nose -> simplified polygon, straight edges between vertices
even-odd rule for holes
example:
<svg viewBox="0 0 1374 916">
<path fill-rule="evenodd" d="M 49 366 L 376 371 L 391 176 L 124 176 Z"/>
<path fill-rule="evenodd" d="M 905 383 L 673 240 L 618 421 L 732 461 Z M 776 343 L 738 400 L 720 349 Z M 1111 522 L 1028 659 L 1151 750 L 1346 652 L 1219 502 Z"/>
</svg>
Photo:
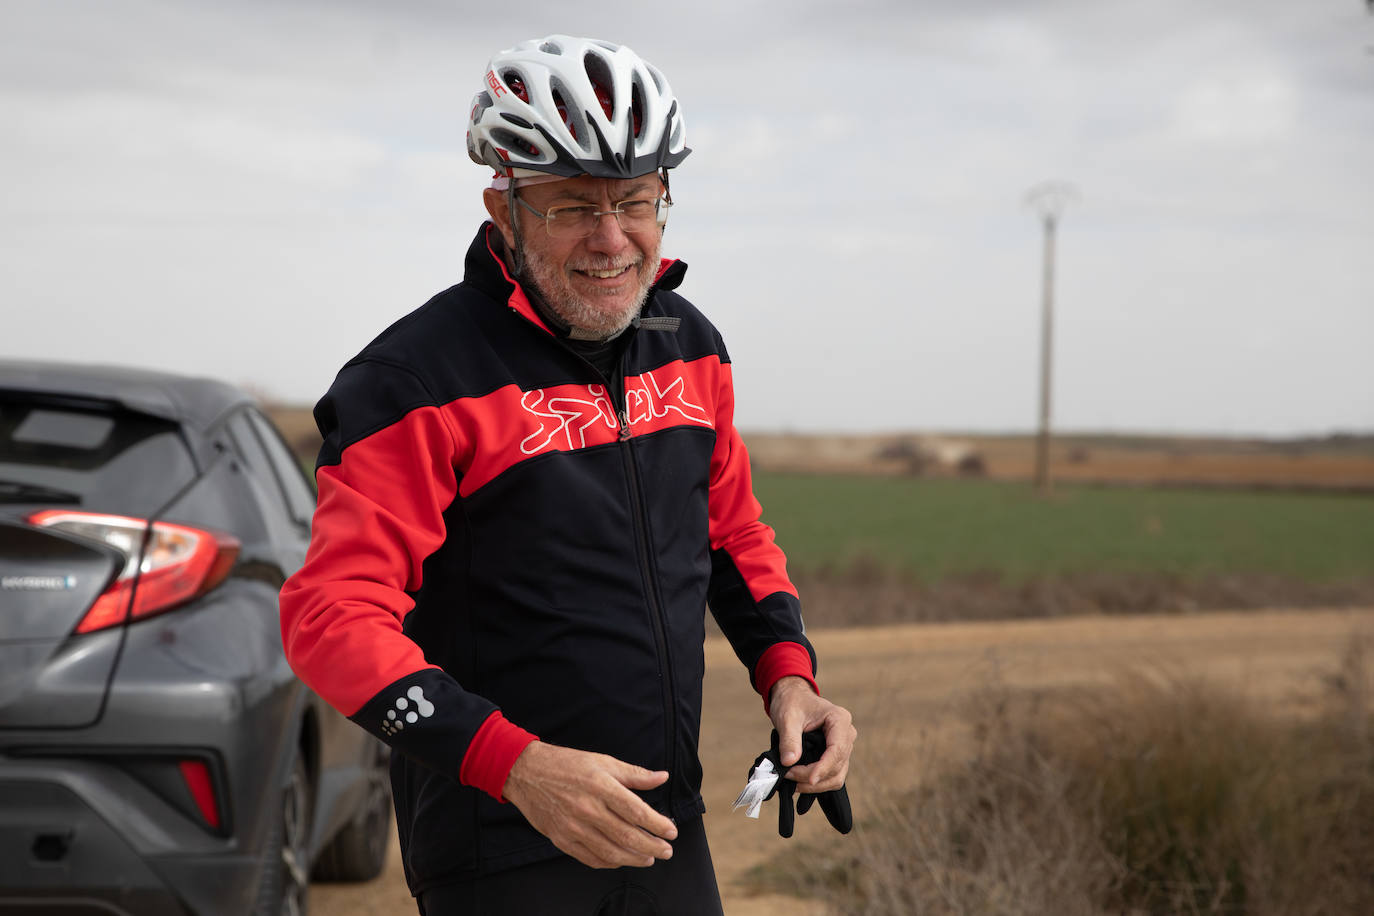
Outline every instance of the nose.
<svg viewBox="0 0 1374 916">
<path fill-rule="evenodd" d="M 618 219 L 613 213 L 603 212 L 598 218 L 592 233 L 585 240 L 588 250 L 609 254 L 619 253 L 632 243 L 628 236 L 620 226 Z M 606 205 L 606 210 L 610 210 L 610 205 Z"/>
</svg>

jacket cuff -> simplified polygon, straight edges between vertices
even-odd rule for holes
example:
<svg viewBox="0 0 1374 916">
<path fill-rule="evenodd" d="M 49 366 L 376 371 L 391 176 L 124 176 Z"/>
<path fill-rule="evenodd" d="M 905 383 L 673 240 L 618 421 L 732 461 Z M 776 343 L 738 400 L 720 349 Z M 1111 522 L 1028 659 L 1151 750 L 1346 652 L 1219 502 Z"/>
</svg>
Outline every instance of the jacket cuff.
<svg viewBox="0 0 1374 916">
<path fill-rule="evenodd" d="M 495 711 L 484 721 L 475 734 L 464 756 L 459 775 L 460 783 L 479 789 L 504 804 L 503 789 L 512 766 L 528 744 L 538 740 L 537 736 L 508 721 L 499 711 Z"/>
<path fill-rule="evenodd" d="M 754 687 L 762 696 L 766 715 L 770 710 L 770 698 L 771 690 L 778 680 L 788 676 L 797 676 L 806 680 L 817 694 L 821 693 L 813 676 L 810 652 L 803 646 L 794 642 L 782 642 L 770 646 L 759 659 L 754 669 Z"/>
</svg>

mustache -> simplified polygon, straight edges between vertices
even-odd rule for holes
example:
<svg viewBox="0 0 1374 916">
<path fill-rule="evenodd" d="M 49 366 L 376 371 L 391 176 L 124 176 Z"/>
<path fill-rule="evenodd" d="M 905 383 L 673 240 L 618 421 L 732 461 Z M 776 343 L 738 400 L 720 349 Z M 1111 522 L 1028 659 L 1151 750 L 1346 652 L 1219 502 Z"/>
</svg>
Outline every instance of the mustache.
<svg viewBox="0 0 1374 916">
<path fill-rule="evenodd" d="M 644 263 L 643 257 L 634 257 L 620 260 L 612 258 L 591 259 L 568 265 L 568 269 L 579 271 L 597 270 L 602 271 L 613 271 L 628 268 L 637 268 Z"/>
</svg>

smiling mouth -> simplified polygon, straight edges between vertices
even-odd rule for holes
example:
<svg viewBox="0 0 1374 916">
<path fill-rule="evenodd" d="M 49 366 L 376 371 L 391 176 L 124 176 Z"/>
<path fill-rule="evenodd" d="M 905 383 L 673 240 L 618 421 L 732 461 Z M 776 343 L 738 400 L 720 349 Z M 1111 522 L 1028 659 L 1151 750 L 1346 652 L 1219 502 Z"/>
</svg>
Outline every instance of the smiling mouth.
<svg viewBox="0 0 1374 916">
<path fill-rule="evenodd" d="M 627 265 L 619 268 L 603 269 L 579 269 L 574 271 L 589 277 L 600 279 L 613 279 L 621 276 L 628 272 L 632 269 L 633 265 Z"/>
</svg>

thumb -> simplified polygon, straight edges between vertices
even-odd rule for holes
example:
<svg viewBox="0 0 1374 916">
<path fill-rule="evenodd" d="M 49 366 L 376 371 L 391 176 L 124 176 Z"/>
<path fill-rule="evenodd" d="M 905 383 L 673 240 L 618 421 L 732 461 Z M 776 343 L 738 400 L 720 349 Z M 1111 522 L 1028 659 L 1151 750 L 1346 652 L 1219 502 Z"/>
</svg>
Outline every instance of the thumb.
<svg viewBox="0 0 1374 916">
<path fill-rule="evenodd" d="M 779 739 L 779 761 L 784 768 L 792 766 L 801 758 L 801 734 L 800 723 L 793 717 L 785 717 L 778 727 Z"/>
<path fill-rule="evenodd" d="M 618 781 L 628 788 L 643 790 L 651 789 L 661 785 L 669 778 L 669 773 L 665 771 L 651 771 L 638 766 L 622 762 L 616 775 Z"/>
</svg>

